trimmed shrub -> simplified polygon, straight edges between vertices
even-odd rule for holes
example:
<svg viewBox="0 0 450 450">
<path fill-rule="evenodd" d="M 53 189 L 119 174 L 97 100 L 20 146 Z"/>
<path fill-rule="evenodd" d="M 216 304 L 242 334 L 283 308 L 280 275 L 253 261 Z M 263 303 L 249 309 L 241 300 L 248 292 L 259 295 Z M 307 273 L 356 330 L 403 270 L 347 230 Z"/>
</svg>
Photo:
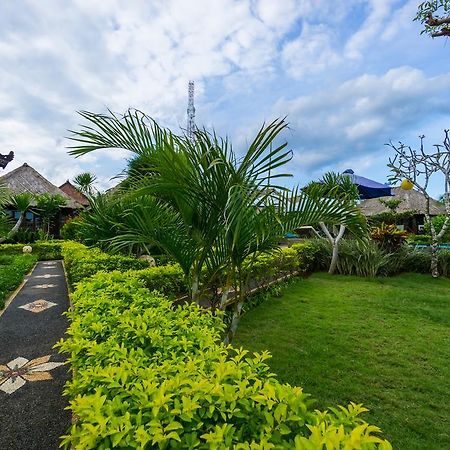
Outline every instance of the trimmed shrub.
<svg viewBox="0 0 450 450">
<path fill-rule="evenodd" d="M 157 291 L 172 299 L 188 294 L 188 289 L 182 269 L 179 265 L 165 265 L 167 266 L 153 267 L 141 270 L 124 272 L 124 277 L 135 277 L 143 283 L 145 287 L 151 291 Z"/>
<path fill-rule="evenodd" d="M 55 260 L 62 259 L 61 249 L 62 241 L 38 241 L 30 245 L 32 248 L 32 254 L 36 256 L 38 260 L 42 261 L 49 260 Z M 0 245 L 0 254 L 9 255 L 19 255 L 23 253 L 24 244 L 23 243 L 19 244 L 4 244 Z"/>
<path fill-rule="evenodd" d="M 314 271 L 319 264 L 320 252 L 323 251 L 322 248 L 321 243 L 318 243 L 318 239 L 306 241 L 292 245 L 291 249 L 295 251 L 297 255 L 300 270 L 305 273 Z"/>
<path fill-rule="evenodd" d="M 300 262 L 296 251 L 291 248 L 284 248 L 279 251 L 267 254 L 261 254 L 253 258 L 251 257 L 246 260 L 243 267 L 243 271 L 245 279 L 254 284 L 258 284 L 267 282 L 279 277 L 298 271 L 300 268 Z"/>
<path fill-rule="evenodd" d="M 390 444 L 377 436 L 378 428 L 368 425 L 359 416 L 365 409 L 360 405 L 351 404 L 346 408 L 334 408 L 321 412 L 313 409 L 311 399 L 299 388 L 279 383 L 265 362 L 269 356 L 267 352 L 250 356 L 246 351 L 221 344 L 220 337 L 223 328 L 222 319 L 194 305 L 174 308 L 171 302 L 145 288 L 143 281 L 134 276 L 115 272 L 98 274 L 79 284 L 72 297 L 73 309 L 68 313 L 71 321 L 67 339 L 58 346 L 66 353 L 74 371 L 73 379 L 67 383 L 65 393 L 70 398 L 70 408 L 77 419 L 63 440 L 63 447 L 80 449 L 209 448 L 221 449 L 294 448 L 338 448 L 391 449 Z"/>
<path fill-rule="evenodd" d="M 62 244 L 62 253 L 64 260 L 70 286 L 72 287 L 78 282 L 93 275 L 99 271 L 103 271 L 108 272 L 117 270 L 123 272 L 133 269 L 144 269 L 149 267 L 148 262 L 129 257 L 118 255 L 110 255 L 97 248 L 89 248 L 77 242 L 67 241 Z"/>
</svg>

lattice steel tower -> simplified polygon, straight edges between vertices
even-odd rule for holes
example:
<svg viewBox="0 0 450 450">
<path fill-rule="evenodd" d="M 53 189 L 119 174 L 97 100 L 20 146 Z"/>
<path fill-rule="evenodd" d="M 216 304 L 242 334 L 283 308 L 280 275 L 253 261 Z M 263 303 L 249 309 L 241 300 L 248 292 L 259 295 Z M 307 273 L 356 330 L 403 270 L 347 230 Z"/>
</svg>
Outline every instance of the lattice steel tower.
<svg viewBox="0 0 450 450">
<path fill-rule="evenodd" d="M 190 140 L 193 141 L 195 137 L 195 118 L 194 95 L 194 81 L 189 81 L 188 88 L 188 97 L 187 120 L 187 135 Z"/>
</svg>

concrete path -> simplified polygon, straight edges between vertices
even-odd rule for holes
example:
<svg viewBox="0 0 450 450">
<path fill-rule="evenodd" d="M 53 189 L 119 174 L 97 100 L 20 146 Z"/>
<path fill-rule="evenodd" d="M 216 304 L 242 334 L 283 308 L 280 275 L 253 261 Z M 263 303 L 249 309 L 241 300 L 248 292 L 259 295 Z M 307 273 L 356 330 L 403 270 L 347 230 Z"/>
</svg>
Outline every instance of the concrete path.
<svg viewBox="0 0 450 450">
<path fill-rule="evenodd" d="M 22 288 L 0 317 L 0 450 L 51 450 L 59 448 L 59 437 L 67 432 L 70 422 L 70 413 L 64 409 L 67 404 L 62 395 L 63 385 L 69 376 L 67 366 L 63 365 L 63 358 L 52 347 L 63 336 L 67 326 L 67 319 L 62 314 L 69 307 L 67 286 L 61 261 L 49 261 L 38 263 Z"/>
</svg>

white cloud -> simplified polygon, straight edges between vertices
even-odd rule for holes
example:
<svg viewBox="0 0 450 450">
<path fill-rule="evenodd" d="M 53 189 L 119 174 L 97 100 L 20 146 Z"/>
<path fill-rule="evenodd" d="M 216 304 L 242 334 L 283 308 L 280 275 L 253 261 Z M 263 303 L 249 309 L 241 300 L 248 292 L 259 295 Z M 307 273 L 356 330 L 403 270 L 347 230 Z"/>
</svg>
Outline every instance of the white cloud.
<svg viewBox="0 0 450 450">
<path fill-rule="evenodd" d="M 380 150 L 390 138 L 395 139 L 411 127 L 416 135 L 428 118 L 450 113 L 450 94 L 444 94 L 450 90 L 450 74 L 436 77 L 427 77 L 422 71 L 409 67 L 399 67 L 391 70 L 380 76 L 364 75 L 347 81 L 333 89 L 302 96 L 289 100 L 282 100 L 274 107 L 277 114 L 288 113 L 291 124 L 297 138 L 290 143 L 297 153 L 296 162 L 304 167 L 314 168 L 339 162 L 343 163 L 352 158 L 363 159 Z"/>
<path fill-rule="evenodd" d="M 383 40 L 387 41 L 392 39 L 396 37 L 401 34 L 406 32 L 406 30 L 414 28 L 413 20 L 416 15 L 418 7 L 418 3 L 417 0 L 409 0 L 400 8 L 391 15 L 390 19 L 386 25 L 385 24 L 384 30 L 381 36 Z"/>
<path fill-rule="evenodd" d="M 287 72 L 294 78 L 301 78 L 306 75 L 318 73 L 331 68 L 339 63 L 341 59 L 336 51 L 333 47 L 333 43 L 336 39 L 332 32 L 326 26 L 312 26 L 305 24 L 301 34 L 298 38 L 287 43 L 284 47 L 282 53 L 282 60 Z"/>
<path fill-rule="evenodd" d="M 373 42 L 377 41 L 385 25 L 387 19 L 392 12 L 392 8 L 398 2 L 395 0 L 369 0 L 369 4 L 370 12 L 357 32 L 353 34 L 346 44 L 345 55 L 351 59 L 357 59 L 362 57 L 364 52 Z"/>
</svg>

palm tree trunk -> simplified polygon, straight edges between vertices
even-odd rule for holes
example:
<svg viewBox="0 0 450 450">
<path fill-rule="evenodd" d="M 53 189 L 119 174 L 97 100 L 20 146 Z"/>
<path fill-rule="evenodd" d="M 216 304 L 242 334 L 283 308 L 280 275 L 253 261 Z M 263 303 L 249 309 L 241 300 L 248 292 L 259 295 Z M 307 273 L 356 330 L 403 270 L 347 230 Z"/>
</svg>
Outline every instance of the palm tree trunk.
<svg viewBox="0 0 450 450">
<path fill-rule="evenodd" d="M 233 313 L 231 323 L 226 336 L 225 335 L 224 344 L 230 344 L 234 337 L 236 333 L 241 316 L 245 298 L 245 294 L 243 290 L 243 286 L 242 273 L 240 269 L 238 269 L 239 285 L 238 289 L 236 293 L 237 299 L 233 306 Z"/>
<path fill-rule="evenodd" d="M 14 226 L 7 235 L 6 237 L 2 238 L 0 238 L 0 244 L 3 243 L 11 238 L 16 234 L 20 227 L 22 223 L 25 216 L 25 212 L 24 212 L 20 214 L 19 218 Z"/>
<path fill-rule="evenodd" d="M 225 335 L 224 343 L 229 345 L 232 341 L 236 333 L 238 327 L 242 312 L 243 305 L 243 301 L 240 300 L 234 304 L 233 316 L 232 317 L 231 323 L 226 336 Z"/>
<path fill-rule="evenodd" d="M 198 275 L 199 274 L 195 273 L 192 278 L 191 293 L 192 300 L 197 303 L 198 303 L 199 284 L 199 280 Z"/>
</svg>

